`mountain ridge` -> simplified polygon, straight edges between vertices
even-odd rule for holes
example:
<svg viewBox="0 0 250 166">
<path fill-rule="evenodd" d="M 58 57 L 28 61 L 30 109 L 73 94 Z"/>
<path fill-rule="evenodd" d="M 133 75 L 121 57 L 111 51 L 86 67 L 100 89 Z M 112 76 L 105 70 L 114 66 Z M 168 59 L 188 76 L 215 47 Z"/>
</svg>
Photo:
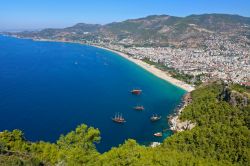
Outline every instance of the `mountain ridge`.
<svg viewBox="0 0 250 166">
<path fill-rule="evenodd" d="M 189 47 L 193 45 L 200 48 L 202 41 L 211 35 L 224 36 L 230 40 L 234 39 L 239 40 L 245 37 L 250 40 L 250 17 L 244 17 L 239 15 L 221 14 L 204 14 L 200 15 L 191 15 L 184 17 L 179 17 L 167 15 L 151 15 L 146 17 L 135 19 L 130 19 L 119 22 L 114 22 L 102 25 L 100 24 L 94 24 L 78 23 L 70 27 L 58 29 L 48 28 L 37 32 L 15 33 L 21 37 L 40 38 L 62 40 L 60 39 L 69 40 L 75 40 L 91 42 L 104 42 L 120 44 L 124 44 L 129 46 L 134 45 L 144 46 L 149 44 L 155 46 L 164 46 L 173 45 L 178 46 L 180 45 Z"/>
</svg>

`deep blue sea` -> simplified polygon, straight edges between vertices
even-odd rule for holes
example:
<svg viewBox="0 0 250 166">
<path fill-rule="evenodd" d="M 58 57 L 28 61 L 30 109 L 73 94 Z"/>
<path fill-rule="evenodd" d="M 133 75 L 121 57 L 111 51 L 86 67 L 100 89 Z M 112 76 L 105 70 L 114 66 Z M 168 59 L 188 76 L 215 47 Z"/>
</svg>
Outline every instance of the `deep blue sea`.
<svg viewBox="0 0 250 166">
<path fill-rule="evenodd" d="M 70 131 L 75 129 L 77 125 L 84 123 L 88 125 L 97 128 L 101 131 L 101 143 L 96 146 L 101 153 L 108 150 L 113 146 L 117 146 L 122 143 L 128 138 L 132 138 L 143 144 L 147 144 L 153 141 L 161 141 L 172 133 L 170 131 L 164 132 L 164 138 L 154 138 L 153 133 L 169 128 L 166 118 L 180 102 L 185 91 L 175 86 L 160 79 L 129 61 L 111 52 L 94 47 L 77 44 L 54 42 L 40 42 L 27 39 L 18 39 L 4 36 L 0 36 L 0 130 L 6 130 L 20 129 L 24 131 L 25 136 L 28 140 L 37 141 L 41 140 L 53 142 L 57 140 L 61 134 L 65 134 Z M 127 122 L 123 125 L 112 122 L 111 118 L 117 112 L 122 113 Z M 150 117 L 154 112 L 164 117 L 159 121 L 154 123 L 150 122 Z M 142 96 L 134 96 L 129 93 L 133 88 L 139 88 L 143 90 Z M 146 109 L 140 113 L 132 109 L 136 105 L 143 105 Z"/>
</svg>

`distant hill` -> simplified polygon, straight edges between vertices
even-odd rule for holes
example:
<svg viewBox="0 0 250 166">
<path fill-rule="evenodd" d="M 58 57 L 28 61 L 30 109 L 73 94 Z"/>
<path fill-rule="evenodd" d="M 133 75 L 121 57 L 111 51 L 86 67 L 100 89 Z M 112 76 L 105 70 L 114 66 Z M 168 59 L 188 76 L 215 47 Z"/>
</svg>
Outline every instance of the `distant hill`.
<svg viewBox="0 0 250 166">
<path fill-rule="evenodd" d="M 225 39 L 241 41 L 243 37 L 250 40 L 250 18 L 237 15 L 221 14 L 204 14 L 200 15 L 192 15 L 185 17 L 178 17 L 166 15 L 154 15 L 143 18 L 126 20 L 126 21 L 110 23 L 105 25 L 80 23 L 68 28 L 60 29 L 45 29 L 38 32 L 18 33 L 19 37 L 32 37 L 50 39 L 54 39 L 75 40 L 93 42 L 112 42 L 118 44 L 146 46 L 144 45 L 163 46 L 171 45 L 194 46 L 198 46 L 211 35 L 221 36 Z"/>
</svg>

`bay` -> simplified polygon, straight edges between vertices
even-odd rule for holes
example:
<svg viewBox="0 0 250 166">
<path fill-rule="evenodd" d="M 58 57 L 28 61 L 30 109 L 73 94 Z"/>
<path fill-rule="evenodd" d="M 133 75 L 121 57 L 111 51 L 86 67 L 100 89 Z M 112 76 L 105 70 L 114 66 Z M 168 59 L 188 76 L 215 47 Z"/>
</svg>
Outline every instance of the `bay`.
<svg viewBox="0 0 250 166">
<path fill-rule="evenodd" d="M 155 76 L 127 60 L 112 52 L 90 46 L 69 43 L 55 42 L 40 42 L 27 39 L 20 39 L 4 36 L 0 36 L 0 131 L 18 129 L 22 130 L 28 140 L 36 141 L 40 140 L 54 142 L 59 138 L 60 134 L 64 134 L 75 129 L 77 125 L 84 123 L 90 126 L 97 128 L 101 131 L 101 142 L 97 145 L 97 149 L 101 152 L 107 151 L 112 147 L 123 143 L 126 139 L 130 138 L 134 139 L 143 144 L 147 144 L 153 141 L 160 141 L 172 134 L 170 131 L 165 132 L 163 138 L 154 138 L 153 133 L 169 128 L 166 117 L 173 112 L 175 108 L 180 102 L 182 96 L 187 92 Z M 115 124 L 111 119 L 117 112 L 121 112 L 126 120 L 126 124 Z M 142 96 L 132 96 L 130 92 L 134 88 L 139 88 L 143 90 Z M 153 123 L 149 120 L 153 113 L 163 116 L 160 121 Z M 140 113 L 132 109 L 137 105 L 143 105 L 146 109 Z"/>
</svg>

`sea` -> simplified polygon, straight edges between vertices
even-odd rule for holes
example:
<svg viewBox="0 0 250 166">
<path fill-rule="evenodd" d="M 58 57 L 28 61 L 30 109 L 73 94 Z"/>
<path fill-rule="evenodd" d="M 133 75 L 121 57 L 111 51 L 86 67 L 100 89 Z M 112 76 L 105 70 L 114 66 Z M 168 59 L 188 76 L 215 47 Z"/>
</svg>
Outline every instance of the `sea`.
<svg viewBox="0 0 250 166">
<path fill-rule="evenodd" d="M 141 144 L 147 145 L 153 142 L 161 142 L 172 133 L 169 129 L 166 117 L 174 112 L 174 110 L 181 101 L 182 96 L 187 92 L 155 76 L 142 68 L 113 52 L 90 46 L 72 43 L 40 41 L 34 41 L 30 39 L 20 39 L 4 36 L 0 36 L 0 131 L 7 130 L 19 129 L 23 131 L 27 140 L 36 141 L 41 141 L 56 142 L 61 134 L 66 134 L 74 129 L 81 124 L 85 124 L 99 129 L 101 133 L 101 141 L 96 146 L 99 152 L 104 152 L 115 146 L 122 144 L 127 139 L 134 139 Z M 126 121 L 124 124 L 113 123 L 112 119 L 117 113 L 122 114 Z M 138 88 L 142 90 L 142 94 L 138 96 L 133 95 L 129 92 L 134 88 Z M 160 115 L 162 119 L 156 122 L 151 122 L 150 117 L 154 114 Z M 133 107 L 138 105 L 143 105 L 146 110 L 140 111 L 133 110 Z M 163 131 L 163 137 L 157 138 L 152 134 Z"/>
</svg>

